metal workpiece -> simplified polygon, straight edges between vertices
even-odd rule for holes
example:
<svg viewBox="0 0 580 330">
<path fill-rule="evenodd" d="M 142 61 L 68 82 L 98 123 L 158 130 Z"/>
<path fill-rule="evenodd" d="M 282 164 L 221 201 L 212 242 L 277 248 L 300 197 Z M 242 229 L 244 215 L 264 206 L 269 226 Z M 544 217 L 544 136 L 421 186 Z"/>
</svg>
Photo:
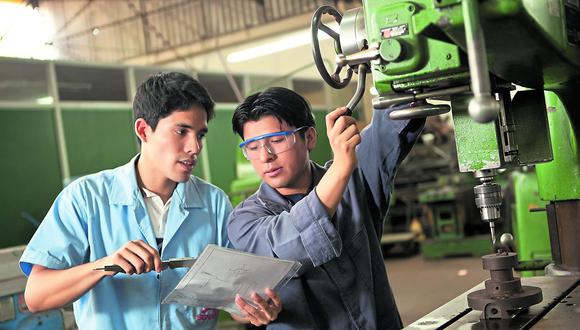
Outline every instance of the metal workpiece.
<svg viewBox="0 0 580 330">
<path fill-rule="evenodd" d="M 499 253 L 486 255 L 482 257 L 482 265 L 484 269 L 492 271 L 501 270 L 510 270 L 510 277 L 513 278 L 511 275 L 511 268 L 517 267 L 517 254 L 513 252 L 497 252 Z M 493 280 L 493 273 L 492 278 Z"/>
<path fill-rule="evenodd" d="M 499 103 L 492 97 L 491 88 L 483 30 L 480 23 L 478 4 L 478 0 L 464 0 L 462 3 L 462 9 L 464 20 L 465 33 L 472 90 L 474 95 L 473 99 L 469 102 L 468 109 L 471 118 L 480 123 L 485 123 L 493 121 L 497 118 L 499 111 Z"/>
<path fill-rule="evenodd" d="M 515 313 L 522 309 L 538 303 L 542 301 L 542 292 L 540 288 L 532 286 L 522 286 L 520 279 L 513 276 L 513 270 L 517 265 L 517 254 L 512 252 L 499 252 L 499 253 L 487 255 L 482 257 L 483 268 L 490 271 L 490 279 L 485 281 L 485 289 L 476 291 L 467 295 L 468 306 L 476 310 L 482 311 L 481 319 L 511 319 Z"/>
<path fill-rule="evenodd" d="M 515 240 L 512 234 L 510 233 L 503 233 L 500 238 L 498 246 L 498 250 L 500 249 L 505 251 L 508 252 L 516 252 L 516 247 Z"/>
</svg>

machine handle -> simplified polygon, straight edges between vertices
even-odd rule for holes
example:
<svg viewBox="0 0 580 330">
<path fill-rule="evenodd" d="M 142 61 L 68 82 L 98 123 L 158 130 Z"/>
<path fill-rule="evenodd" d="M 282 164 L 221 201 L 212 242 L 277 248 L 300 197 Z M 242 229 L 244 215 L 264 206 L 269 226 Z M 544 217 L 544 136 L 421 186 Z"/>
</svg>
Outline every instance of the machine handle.
<svg viewBox="0 0 580 330">
<path fill-rule="evenodd" d="M 348 111 L 346 115 L 351 115 L 353 110 L 360 101 L 364 95 L 365 89 L 366 75 L 369 69 L 368 65 L 364 64 L 358 64 L 358 75 L 359 75 L 358 79 L 356 92 L 348 103 L 346 107 L 347 107 Z"/>
<path fill-rule="evenodd" d="M 407 108 L 398 110 L 394 110 L 389 113 L 389 118 L 393 120 L 403 120 L 419 118 L 424 118 L 429 116 L 433 116 L 443 114 L 449 112 L 451 108 L 447 105 L 438 105 L 426 104 Z"/>
<path fill-rule="evenodd" d="M 485 43 L 482 30 L 479 19 L 479 15 L 478 0 L 462 0 L 462 10 L 464 18 L 465 35 L 466 39 L 469 67 L 471 78 L 471 88 L 474 95 L 473 99 L 469 102 L 468 109 L 471 118 L 480 123 L 486 123 L 494 120 L 498 117 L 499 111 L 499 104 L 491 94 L 491 90 Z"/>
<path fill-rule="evenodd" d="M 340 73 L 345 66 L 343 65 L 338 65 L 333 74 L 329 74 L 325 66 L 322 58 L 318 36 L 318 31 L 321 30 L 330 36 L 334 40 L 337 53 L 342 53 L 340 42 L 340 35 L 321 22 L 322 15 L 327 14 L 331 15 L 339 25 L 343 16 L 334 8 L 330 6 L 322 6 L 317 9 L 312 18 L 311 25 L 312 51 L 315 64 L 318 71 L 325 82 L 335 89 L 341 89 L 347 86 L 352 77 L 352 69 L 347 66 L 347 76 L 341 80 Z"/>
</svg>

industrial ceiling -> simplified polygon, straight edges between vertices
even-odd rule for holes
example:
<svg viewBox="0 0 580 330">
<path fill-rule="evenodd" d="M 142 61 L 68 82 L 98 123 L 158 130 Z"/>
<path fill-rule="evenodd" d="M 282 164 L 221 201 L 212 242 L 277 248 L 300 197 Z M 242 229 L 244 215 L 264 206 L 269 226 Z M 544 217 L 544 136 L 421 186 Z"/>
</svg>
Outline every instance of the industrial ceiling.
<svg viewBox="0 0 580 330">
<path fill-rule="evenodd" d="M 57 49 L 61 59 L 76 61 L 106 63 L 161 64 L 187 58 L 214 50 L 262 38 L 278 35 L 308 26 L 313 12 L 319 6 L 327 4 L 340 7 L 361 5 L 359 1 L 331 0 L 117 0 L 27 0 L 28 5 L 35 7 L 42 13 L 50 15 L 53 19 L 55 30 L 54 39 L 49 43 Z"/>
</svg>

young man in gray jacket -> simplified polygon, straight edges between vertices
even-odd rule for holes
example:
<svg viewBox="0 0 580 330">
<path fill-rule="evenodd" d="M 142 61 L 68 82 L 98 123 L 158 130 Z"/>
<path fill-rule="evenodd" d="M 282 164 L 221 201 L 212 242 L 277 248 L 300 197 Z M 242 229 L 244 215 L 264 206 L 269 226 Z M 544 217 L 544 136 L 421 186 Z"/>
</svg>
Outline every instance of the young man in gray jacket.
<svg viewBox="0 0 580 330">
<path fill-rule="evenodd" d="M 270 88 L 262 92 L 251 95 L 236 109 L 232 121 L 234 131 L 245 141 L 240 144 L 243 152 L 263 181 L 258 191 L 235 208 L 228 220 L 228 235 L 235 248 L 258 254 L 300 261 L 303 265 L 297 276 L 278 292 L 285 307 L 268 329 L 399 329 L 402 325 L 388 281 L 382 255 L 380 240 L 383 229 L 383 220 L 388 210 L 390 192 L 397 167 L 413 145 L 424 124 L 424 120 L 391 121 L 387 111 L 375 110 L 371 124 L 360 133 L 353 118 L 347 115 L 347 108 L 339 108 L 326 115 L 327 135 L 334 155 L 333 160 L 322 167 L 309 160 L 309 152 L 316 146 L 317 134 L 313 117 L 309 106 L 301 96 L 286 88 Z"/>
</svg>

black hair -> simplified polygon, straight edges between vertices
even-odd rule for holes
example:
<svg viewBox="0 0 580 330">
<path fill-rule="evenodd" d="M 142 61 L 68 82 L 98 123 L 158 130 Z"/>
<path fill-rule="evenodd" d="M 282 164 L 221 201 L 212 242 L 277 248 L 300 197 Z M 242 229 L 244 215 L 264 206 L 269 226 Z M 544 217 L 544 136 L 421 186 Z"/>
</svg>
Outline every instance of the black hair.
<svg viewBox="0 0 580 330">
<path fill-rule="evenodd" d="M 158 124 L 159 120 L 168 116 L 175 111 L 187 110 L 194 106 L 198 106 L 206 111 L 208 121 L 214 117 L 214 103 L 207 91 L 197 80 L 186 74 L 178 72 L 162 72 L 153 75 L 150 77 L 138 87 L 133 103 L 133 119 L 143 118 L 148 125 L 154 130 Z"/>
<path fill-rule="evenodd" d="M 265 116 L 271 115 L 275 117 L 280 121 L 297 128 L 304 126 L 308 126 L 315 127 L 315 122 L 308 102 L 300 95 L 289 89 L 281 87 L 272 87 L 260 92 L 256 93 L 249 96 L 236 108 L 232 120 L 232 125 L 233 131 L 243 138 L 243 125 L 249 121 L 256 121 Z M 303 136 L 303 131 L 300 136 Z"/>
</svg>

